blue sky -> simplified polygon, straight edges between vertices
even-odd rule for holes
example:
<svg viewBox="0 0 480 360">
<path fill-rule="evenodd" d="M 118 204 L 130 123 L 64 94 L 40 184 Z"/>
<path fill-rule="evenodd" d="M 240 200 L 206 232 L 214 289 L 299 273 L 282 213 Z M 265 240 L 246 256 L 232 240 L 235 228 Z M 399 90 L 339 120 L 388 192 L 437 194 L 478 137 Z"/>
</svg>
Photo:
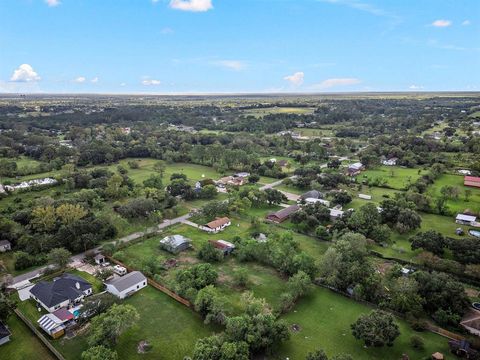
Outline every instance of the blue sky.
<svg viewBox="0 0 480 360">
<path fill-rule="evenodd" d="M 137 93 L 312 92 L 376 91 L 423 91 L 480 90 L 480 0 L 180 0 L 0 0 L 0 92 Z"/>
</svg>

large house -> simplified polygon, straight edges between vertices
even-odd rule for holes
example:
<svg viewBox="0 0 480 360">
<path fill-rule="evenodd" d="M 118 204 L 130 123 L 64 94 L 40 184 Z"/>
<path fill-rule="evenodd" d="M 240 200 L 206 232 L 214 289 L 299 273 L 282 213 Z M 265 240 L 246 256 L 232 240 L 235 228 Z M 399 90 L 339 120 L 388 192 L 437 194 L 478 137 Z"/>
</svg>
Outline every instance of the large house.
<svg viewBox="0 0 480 360">
<path fill-rule="evenodd" d="M 133 271 L 121 277 L 118 277 L 105 283 L 107 291 L 121 299 L 123 299 L 133 294 L 143 288 L 147 286 L 147 279 L 141 272 L 137 271 Z"/>
<path fill-rule="evenodd" d="M 301 200 L 312 199 L 321 199 L 325 198 L 325 194 L 324 194 L 317 190 L 311 190 L 301 195 L 300 198 Z"/>
<path fill-rule="evenodd" d="M 456 223 L 464 225 L 468 225 L 472 226 L 476 221 L 476 217 L 474 216 L 462 214 L 458 214 L 456 217 Z"/>
<path fill-rule="evenodd" d="M 292 205 L 290 206 L 282 209 L 276 212 L 267 215 L 266 219 L 276 223 L 280 223 L 288 219 L 293 213 L 297 212 L 300 208 L 298 205 Z"/>
<path fill-rule="evenodd" d="M 465 176 L 464 179 L 464 185 L 467 186 L 480 188 L 480 177 L 469 176 Z"/>
<path fill-rule="evenodd" d="M 44 308 L 51 313 L 61 308 L 66 307 L 73 306 L 80 303 L 83 299 L 83 298 L 92 294 L 92 285 L 82 278 L 68 273 L 54 279 L 52 282 L 45 281 L 41 281 L 34 285 L 30 290 L 30 297 L 39 303 Z"/>
<path fill-rule="evenodd" d="M 365 169 L 364 165 L 362 163 L 358 162 L 357 163 L 351 164 L 348 166 L 347 170 L 347 174 L 350 176 L 354 176 L 358 175 L 361 171 Z"/>
<path fill-rule="evenodd" d="M 160 240 L 160 244 L 161 248 L 171 253 L 176 254 L 187 249 L 191 246 L 191 240 L 181 235 L 170 235 L 172 236 L 167 236 Z"/>
<path fill-rule="evenodd" d="M 224 186 L 228 185 L 235 186 L 241 186 L 247 183 L 248 181 L 248 177 L 238 176 L 227 176 L 218 180 L 216 183 L 219 186 Z"/>
<path fill-rule="evenodd" d="M 214 220 L 204 225 L 202 229 L 208 232 L 211 232 L 216 233 L 223 230 L 227 227 L 231 225 L 231 220 L 227 217 L 223 217 L 221 218 L 217 218 Z"/>
</svg>

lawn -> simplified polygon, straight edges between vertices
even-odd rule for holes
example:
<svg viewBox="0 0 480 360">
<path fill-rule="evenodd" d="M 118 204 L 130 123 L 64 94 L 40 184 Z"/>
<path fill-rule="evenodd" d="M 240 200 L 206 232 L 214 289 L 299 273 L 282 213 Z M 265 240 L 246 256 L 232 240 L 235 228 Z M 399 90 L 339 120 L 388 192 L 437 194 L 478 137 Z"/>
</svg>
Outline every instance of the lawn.
<svg viewBox="0 0 480 360">
<path fill-rule="evenodd" d="M 0 354 L 2 359 L 15 360 L 52 360 L 56 358 L 49 351 L 23 322 L 15 315 L 13 315 L 8 318 L 7 324 L 12 334 L 10 338 L 10 342 L 0 347 Z"/>
<path fill-rule="evenodd" d="M 459 195 L 458 199 L 449 199 L 446 204 L 451 212 L 460 213 L 466 209 L 470 209 L 475 212 L 480 213 L 480 189 L 471 187 L 467 187 L 463 185 L 464 177 L 459 175 L 444 174 L 431 185 L 428 189 L 428 194 L 433 197 L 437 197 L 441 195 L 441 188 L 445 186 L 451 186 L 456 187 L 459 191 Z M 471 190 L 471 195 L 467 202 L 465 199 L 465 190 Z"/>
<path fill-rule="evenodd" d="M 193 185 L 198 180 L 205 178 L 210 178 L 216 180 L 223 176 L 211 167 L 185 163 L 173 163 L 171 164 L 166 164 L 166 167 L 163 179 L 164 184 L 168 184 L 170 181 L 170 176 L 174 173 L 184 173 Z M 135 183 L 140 184 L 152 174 L 158 173 L 154 169 L 154 164 L 159 161 L 155 159 L 137 159 L 129 158 L 121 160 L 117 163 L 106 166 L 97 166 L 100 167 L 107 168 L 111 171 L 116 172 L 118 164 L 122 166 L 129 172 L 127 174 Z M 128 165 L 128 161 L 136 161 L 139 165 L 139 169 L 131 169 Z"/>
<path fill-rule="evenodd" d="M 425 170 L 419 169 L 415 169 L 407 168 L 396 166 L 381 166 L 374 169 L 370 169 L 363 172 L 358 177 L 360 181 L 368 179 L 370 180 L 379 179 L 385 180 L 388 186 L 394 189 L 400 190 L 404 189 L 411 183 L 415 182 L 421 175 L 425 173 Z"/>
<path fill-rule="evenodd" d="M 327 129 L 309 128 L 294 128 L 293 131 L 300 134 L 301 136 L 318 137 L 328 137 L 333 136 L 333 133 L 331 129 Z"/>
<path fill-rule="evenodd" d="M 403 353 L 407 353 L 412 360 L 426 359 L 434 352 L 439 351 L 445 354 L 449 354 L 447 339 L 431 333 L 415 333 L 404 321 L 398 320 L 397 322 L 400 328 L 401 335 L 397 338 L 393 347 L 377 348 L 365 348 L 362 342 L 355 339 L 351 334 L 350 325 L 363 313 L 370 312 L 370 308 L 326 289 L 316 287 L 310 295 L 301 300 L 294 310 L 283 317 L 291 326 L 295 324 L 300 327 L 300 331 L 292 332 L 291 339 L 279 347 L 277 359 L 304 359 L 307 353 L 319 349 L 324 349 L 328 356 L 343 353 L 350 353 L 356 360 L 369 359 L 367 360 L 400 359 Z M 409 339 L 414 334 L 419 334 L 425 341 L 425 348 L 422 352 L 412 348 Z"/>
<path fill-rule="evenodd" d="M 385 188 L 375 187 L 362 186 L 361 190 L 353 194 L 353 198 L 351 202 L 345 206 L 345 210 L 351 208 L 356 209 L 367 203 L 371 202 L 377 204 L 381 203 L 384 200 L 388 198 L 394 198 L 395 194 L 400 191 Z M 359 193 L 373 196 L 371 200 L 360 199 L 358 196 Z"/>
<path fill-rule="evenodd" d="M 157 290 L 148 286 L 124 301 L 123 304 L 129 304 L 135 307 L 139 313 L 140 319 L 136 325 L 122 335 L 116 348 L 120 359 L 181 359 L 185 356 L 190 355 L 197 339 L 211 335 L 216 328 L 204 324 L 200 317 L 196 313 Z M 70 360 L 79 359 L 82 351 L 88 348 L 87 335 L 82 335 L 70 340 L 63 338 L 57 341 L 53 341 L 54 345 Z M 137 345 L 141 340 L 146 340 L 152 345 L 152 349 L 146 354 L 137 354 Z"/>
</svg>

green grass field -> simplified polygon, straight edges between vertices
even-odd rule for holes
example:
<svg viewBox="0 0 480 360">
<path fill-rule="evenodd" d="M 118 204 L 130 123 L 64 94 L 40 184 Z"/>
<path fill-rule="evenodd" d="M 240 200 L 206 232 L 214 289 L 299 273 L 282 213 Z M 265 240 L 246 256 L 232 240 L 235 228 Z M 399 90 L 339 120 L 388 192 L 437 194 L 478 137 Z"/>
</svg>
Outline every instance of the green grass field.
<svg viewBox="0 0 480 360">
<path fill-rule="evenodd" d="M 350 325 L 363 313 L 370 312 L 370 308 L 326 289 L 316 287 L 309 296 L 301 300 L 294 310 L 283 317 L 290 325 L 300 325 L 300 331 L 292 333 L 291 339 L 279 347 L 277 359 L 304 359 L 308 352 L 323 348 L 329 356 L 342 353 L 349 353 L 357 360 L 371 360 L 400 359 L 403 353 L 407 353 L 412 360 L 426 359 L 434 352 L 439 351 L 445 354 L 449 354 L 447 339 L 429 332 L 416 333 L 403 321 L 397 320 L 401 334 L 396 340 L 393 347 L 375 348 L 365 348 L 362 342 L 355 339 L 351 334 Z M 420 351 L 411 347 L 409 340 L 413 334 L 419 334 L 425 341 L 425 349 Z"/>
<path fill-rule="evenodd" d="M 370 169 L 363 172 L 358 176 L 358 180 L 365 180 L 367 179 L 372 180 L 377 179 L 381 179 L 386 181 L 389 187 L 399 190 L 405 189 L 408 184 L 416 181 L 421 175 L 425 173 L 425 170 L 419 169 L 404 168 L 397 166 L 381 166 L 374 169 Z"/>
<path fill-rule="evenodd" d="M 13 315 L 8 318 L 7 324 L 12 334 L 10 338 L 10 342 L 1 346 L 0 349 L 0 358 L 7 360 L 54 360 L 55 358 L 49 351 L 23 322 L 15 315 Z"/>
<path fill-rule="evenodd" d="M 190 355 L 197 339 L 211 335 L 216 328 L 203 324 L 202 320 L 196 313 L 157 290 L 148 286 L 124 301 L 123 303 L 133 305 L 140 314 L 140 321 L 131 329 L 126 332 L 120 337 L 119 342 L 115 349 L 119 355 L 119 359 L 181 359 L 185 356 Z M 69 340 L 64 338 L 52 342 L 68 360 L 77 360 L 81 358 L 81 352 L 88 348 L 87 335 L 82 335 Z M 137 345 L 141 340 L 146 340 L 152 345 L 152 349 L 146 354 L 137 354 Z"/>
<path fill-rule="evenodd" d="M 459 175 L 444 174 L 429 187 L 427 191 L 430 196 L 436 197 L 441 195 L 441 188 L 448 185 L 456 187 L 459 191 L 459 195 L 458 199 L 451 199 L 447 200 L 447 205 L 450 211 L 457 213 L 463 212 L 466 209 L 470 209 L 476 213 L 480 213 L 480 189 L 471 187 L 467 187 L 463 185 L 464 177 Z M 467 202 L 465 196 L 465 190 L 471 190 L 471 195 Z"/>
</svg>

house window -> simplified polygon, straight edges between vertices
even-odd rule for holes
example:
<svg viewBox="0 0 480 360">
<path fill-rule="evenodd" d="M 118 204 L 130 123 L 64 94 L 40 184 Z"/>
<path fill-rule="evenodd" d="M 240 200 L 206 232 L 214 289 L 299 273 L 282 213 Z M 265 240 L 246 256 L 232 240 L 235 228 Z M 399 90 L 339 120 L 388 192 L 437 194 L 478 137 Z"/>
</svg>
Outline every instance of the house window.
<svg viewBox="0 0 480 360">
<path fill-rule="evenodd" d="M 137 289 L 139 289 L 139 285 L 137 285 Z"/>
<path fill-rule="evenodd" d="M 146 284 L 146 282 L 143 282 L 144 287 Z"/>
</svg>

